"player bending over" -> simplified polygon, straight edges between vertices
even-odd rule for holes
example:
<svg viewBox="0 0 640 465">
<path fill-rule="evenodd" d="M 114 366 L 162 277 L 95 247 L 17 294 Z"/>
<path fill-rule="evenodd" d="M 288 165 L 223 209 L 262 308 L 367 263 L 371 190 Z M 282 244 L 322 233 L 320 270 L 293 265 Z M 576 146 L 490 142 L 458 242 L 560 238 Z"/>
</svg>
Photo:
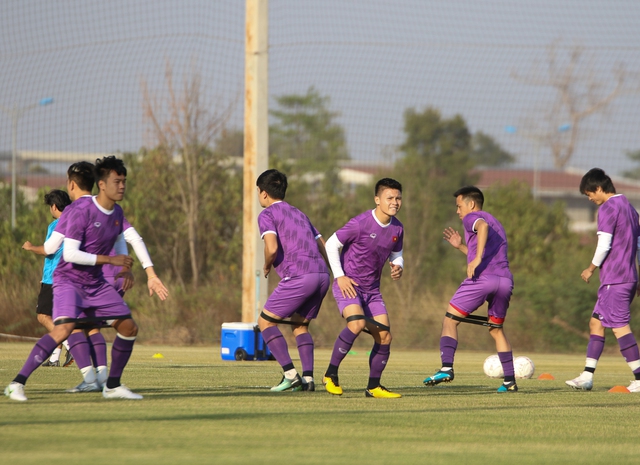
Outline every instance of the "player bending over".
<svg viewBox="0 0 640 465">
<path fill-rule="evenodd" d="M 402 205 L 402 185 L 389 177 L 377 181 L 374 194 L 375 209 L 363 213 L 355 217 L 330 237 L 326 244 L 326 250 L 334 278 L 333 293 L 341 313 L 347 324 L 335 342 L 330 362 L 323 379 L 327 391 L 334 395 L 341 395 L 343 390 L 339 383 L 338 371 L 340 364 L 365 326 L 374 339 L 369 361 L 370 370 L 369 379 L 365 396 L 377 398 L 398 398 L 402 395 L 390 391 L 379 383 L 390 355 L 390 344 L 392 339 L 388 314 L 380 290 L 380 278 L 386 263 L 390 262 L 392 280 L 401 279 L 403 268 L 403 226 L 396 216 Z"/>
<path fill-rule="evenodd" d="M 442 368 L 432 376 L 427 377 L 424 381 L 424 385 L 433 385 L 454 380 L 453 364 L 458 342 L 458 327 L 460 321 L 475 311 L 486 301 L 488 302 L 488 321 L 496 326 L 488 329 L 495 342 L 498 355 L 504 371 L 504 381 L 498 392 L 516 392 L 518 388 L 515 379 L 511 345 L 505 335 L 502 326 L 506 316 L 514 284 L 507 256 L 507 238 L 502 224 L 490 214 L 482 210 L 484 199 L 482 192 L 476 186 L 467 186 L 458 190 L 453 194 L 456 199 L 457 213 L 463 223 L 466 245 L 462 244 L 462 239 L 459 233 L 451 228 L 444 230 L 444 239 L 467 256 L 467 277 L 461 284 L 451 300 L 448 310 L 443 322 L 440 344 Z"/>
<path fill-rule="evenodd" d="M 272 169 L 264 172 L 257 179 L 259 202 L 264 209 L 258 216 L 259 229 L 264 242 L 264 276 L 268 276 L 273 265 L 281 279 L 278 285 L 268 299 L 258 320 L 260 329 L 269 349 L 284 371 L 284 376 L 279 384 L 271 388 L 272 391 L 283 391 L 288 389 L 310 391 L 316 390 L 313 376 L 314 364 L 314 342 L 308 331 L 309 322 L 316 318 L 330 283 L 330 279 L 327 266 L 325 262 L 324 243 L 321 236 L 304 213 L 283 201 L 288 186 L 286 175 L 276 170 Z M 299 353 L 302 369 L 302 379 L 298 374 L 289 355 L 287 343 L 277 325 L 285 318 L 290 318 Z"/>
<path fill-rule="evenodd" d="M 596 268 L 600 268 L 600 286 L 598 292 L 598 298 L 589 323 L 590 334 L 584 370 L 577 378 L 566 381 L 567 385 L 578 390 L 591 390 L 593 386 L 593 376 L 599 359 L 603 351 L 605 340 L 605 328 L 611 328 L 618 342 L 621 354 L 631 369 L 635 378 L 627 388 L 631 392 L 640 392 L 640 355 L 637 343 L 630 327 L 630 305 L 636 295 L 640 293 L 636 263 L 640 253 L 640 230 L 638 213 L 624 195 L 618 194 L 609 176 L 602 169 L 594 168 L 584 175 L 580 184 L 580 192 L 598 207 L 597 229 L 598 241 L 595 253 L 591 263 L 581 274 L 581 278 L 588 283 Z"/>
</svg>

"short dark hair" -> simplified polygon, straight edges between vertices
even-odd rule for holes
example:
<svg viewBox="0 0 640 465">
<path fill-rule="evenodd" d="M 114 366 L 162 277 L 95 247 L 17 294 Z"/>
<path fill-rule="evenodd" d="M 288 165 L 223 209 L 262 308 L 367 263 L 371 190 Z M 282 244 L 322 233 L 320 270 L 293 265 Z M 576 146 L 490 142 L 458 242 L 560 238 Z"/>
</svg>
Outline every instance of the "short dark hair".
<svg viewBox="0 0 640 465">
<path fill-rule="evenodd" d="M 258 178 L 256 182 L 257 187 L 262 191 L 266 192 L 272 199 L 283 200 L 285 197 L 288 184 L 287 178 L 285 174 L 275 169 L 269 169 L 262 173 Z"/>
<path fill-rule="evenodd" d="M 382 190 L 387 189 L 394 189 L 398 190 L 402 193 L 402 187 L 401 183 L 391 178 L 382 178 L 376 183 L 374 193 L 375 196 L 378 196 Z"/>
<path fill-rule="evenodd" d="M 96 183 L 100 181 L 106 181 L 112 171 L 113 171 L 118 175 L 127 175 L 127 171 L 125 166 L 123 160 L 119 159 L 112 155 L 106 156 L 100 159 L 96 159 L 95 166 L 95 175 Z"/>
<path fill-rule="evenodd" d="M 600 187 L 604 193 L 610 193 L 615 194 L 616 192 L 615 188 L 611 179 L 601 168 L 593 168 L 584 175 L 581 181 L 579 189 L 581 194 L 585 195 L 589 192 L 595 193 L 598 187 Z"/>
<path fill-rule="evenodd" d="M 95 182 L 94 166 L 93 164 L 85 161 L 77 162 L 69 166 L 67 173 L 68 179 L 76 183 L 81 190 L 91 192 Z"/>
<path fill-rule="evenodd" d="M 473 200 L 480 209 L 482 209 L 484 202 L 484 196 L 481 190 L 474 186 L 466 186 L 461 188 L 454 192 L 453 196 L 456 198 L 461 195 L 464 201 Z"/>
<path fill-rule="evenodd" d="M 71 200 L 68 194 L 64 191 L 57 189 L 55 189 L 44 195 L 44 203 L 50 207 L 55 205 L 58 211 L 62 212 L 65 208 L 67 206 L 71 204 Z"/>
</svg>

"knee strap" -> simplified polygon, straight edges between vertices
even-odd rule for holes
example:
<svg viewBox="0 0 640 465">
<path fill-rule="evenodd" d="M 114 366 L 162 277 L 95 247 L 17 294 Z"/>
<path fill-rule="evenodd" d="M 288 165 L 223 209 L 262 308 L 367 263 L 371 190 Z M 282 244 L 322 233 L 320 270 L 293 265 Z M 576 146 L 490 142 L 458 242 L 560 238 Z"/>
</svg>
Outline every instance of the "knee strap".
<svg viewBox="0 0 640 465">
<path fill-rule="evenodd" d="M 111 326 L 108 321 L 113 321 L 119 320 L 130 319 L 133 317 L 129 314 L 120 316 L 110 317 L 107 322 L 105 318 L 96 317 L 78 318 L 77 319 L 71 318 L 59 318 L 54 321 L 54 325 L 58 325 L 71 323 L 75 323 L 75 329 L 89 329 L 107 327 Z"/>
<path fill-rule="evenodd" d="M 376 326 L 380 329 L 388 332 L 390 331 L 390 327 L 379 322 L 371 318 L 366 317 L 363 315 L 353 315 L 346 318 L 346 322 L 348 323 L 351 321 L 364 320 L 368 323 L 370 323 Z M 363 331 L 369 333 L 371 332 L 365 328 Z"/>
<path fill-rule="evenodd" d="M 491 322 L 488 317 L 479 316 L 473 315 L 469 315 L 465 317 L 461 317 L 456 315 L 451 314 L 450 312 L 446 312 L 445 316 L 456 321 L 472 324 L 479 325 L 492 328 L 502 328 L 504 324 Z"/>
<path fill-rule="evenodd" d="M 309 322 L 294 322 L 289 320 L 279 319 L 274 318 L 264 313 L 264 312 L 265 311 L 261 312 L 260 317 L 269 322 L 277 324 L 285 324 L 295 326 L 309 326 Z"/>
</svg>

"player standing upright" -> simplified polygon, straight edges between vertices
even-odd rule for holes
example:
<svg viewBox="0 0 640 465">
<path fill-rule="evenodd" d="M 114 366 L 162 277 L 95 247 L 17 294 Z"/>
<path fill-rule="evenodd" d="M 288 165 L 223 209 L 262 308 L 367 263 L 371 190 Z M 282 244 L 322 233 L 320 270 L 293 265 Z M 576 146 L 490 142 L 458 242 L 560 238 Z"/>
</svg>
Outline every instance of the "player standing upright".
<svg viewBox="0 0 640 465">
<path fill-rule="evenodd" d="M 131 355 L 138 328 L 131 316 L 130 310 L 113 286 L 106 281 L 100 266 L 106 263 L 118 266 L 131 266 L 133 260 L 128 255 L 108 256 L 124 228 L 125 220 L 122 210 L 116 202 L 123 199 L 126 182 L 126 169 L 122 161 L 112 157 L 105 157 L 96 163 L 96 172 L 100 191 L 98 195 L 83 202 L 77 201 L 68 207 L 62 216 L 67 216 L 64 234 L 64 246 L 63 257 L 54 274 L 54 308 L 53 315 L 55 326 L 52 332 L 42 337 L 36 344 L 20 372 L 5 390 L 5 395 L 16 401 L 26 401 L 24 385 L 30 375 L 61 341 L 69 336 L 78 320 L 109 321 L 117 332 L 112 348 L 112 361 L 108 378 L 102 394 L 106 398 L 141 399 L 141 395 L 135 394 L 120 382 L 121 375 Z M 151 265 L 145 268 L 147 274 L 150 296 L 155 292 L 163 301 L 169 293 L 155 273 Z"/>
<path fill-rule="evenodd" d="M 388 313 L 380 291 L 380 279 L 385 263 L 390 262 L 392 280 L 398 280 L 402 275 L 404 263 L 402 255 L 403 245 L 403 226 L 396 216 L 402 205 L 402 185 L 389 177 L 378 181 L 375 187 L 374 198 L 376 208 L 356 216 L 329 238 L 326 244 L 326 250 L 334 278 L 333 293 L 341 313 L 347 324 L 335 342 L 330 362 L 323 379 L 327 392 L 340 396 L 343 392 L 339 382 L 338 371 L 340 364 L 365 326 L 375 340 L 369 359 L 370 372 L 368 384 L 364 394 L 368 397 L 383 398 L 398 398 L 402 395 L 389 391 L 379 383 L 389 357 L 392 338 Z"/>
<path fill-rule="evenodd" d="M 442 367 L 434 375 L 426 378 L 423 384 L 430 385 L 453 381 L 454 377 L 453 363 L 458 343 L 458 326 L 463 319 L 479 308 L 486 300 L 489 304 L 488 311 L 488 321 L 500 327 L 490 327 L 489 332 L 495 341 L 497 350 L 504 372 L 504 382 L 497 392 L 516 392 L 518 388 L 515 379 L 511 345 L 505 335 L 502 326 L 505 319 L 513 289 L 513 277 L 510 271 L 507 253 L 507 238 L 501 223 L 490 214 L 482 210 L 484 199 L 482 192 L 476 186 L 467 186 L 458 190 L 453 194 L 456 199 L 457 213 L 463 223 L 466 245 L 462 244 L 462 239 L 459 233 L 451 228 L 444 230 L 444 239 L 467 256 L 467 277 L 461 284 L 451 300 L 443 322 L 440 345 Z"/>
<path fill-rule="evenodd" d="M 581 274 L 581 278 L 588 283 L 596 268 L 600 268 L 600 286 L 598 292 L 598 298 L 589 323 L 590 334 L 584 371 L 576 378 L 565 382 L 568 386 L 580 390 L 591 390 L 593 386 L 593 376 L 598 361 L 603 351 L 605 340 L 605 328 L 611 328 L 618 342 L 621 354 L 631 369 L 635 378 L 627 388 L 632 392 L 640 392 L 640 355 L 637 343 L 630 327 L 630 305 L 636 295 L 640 293 L 636 263 L 640 253 L 640 229 L 638 213 L 624 195 L 618 194 L 609 176 L 602 169 L 594 168 L 584 175 L 580 184 L 580 192 L 599 207 L 598 211 L 597 228 L 598 241 L 595 253 L 591 263 Z"/>
<path fill-rule="evenodd" d="M 52 254 L 47 254 L 44 249 L 44 246 L 34 246 L 30 241 L 26 241 L 22 247 L 25 250 L 41 255 L 45 255 L 41 286 L 39 294 L 36 312 L 38 321 L 50 332 L 53 328 L 52 312 L 53 310 L 53 273 L 62 255 L 62 250 L 61 248 Z M 63 211 L 72 202 L 68 194 L 62 190 L 54 189 L 44 196 L 44 203 L 49 206 L 50 212 L 54 220 L 49 224 L 45 241 L 51 236 Z M 67 350 L 67 356 L 62 366 L 68 366 L 74 361 L 69 349 L 68 341 L 64 341 L 62 345 L 58 347 L 56 348 L 49 359 L 42 364 L 42 366 L 60 366 L 59 358 L 62 346 L 64 345 Z"/>
<path fill-rule="evenodd" d="M 273 266 L 282 279 L 268 299 L 258 321 L 260 329 L 269 349 L 284 371 L 283 380 L 271 391 L 283 391 L 289 389 L 311 391 L 316 390 L 313 376 L 314 364 L 314 342 L 308 331 L 308 325 L 311 320 L 316 318 L 330 284 L 328 269 L 325 262 L 324 243 L 321 236 L 304 213 L 284 201 L 287 187 L 287 177 L 277 170 L 272 169 L 264 172 L 257 179 L 259 202 L 264 209 L 258 216 L 259 229 L 264 242 L 264 251 L 265 259 L 263 271 L 266 278 Z M 303 372 L 301 378 L 297 372 L 289 355 L 286 341 L 277 325 L 282 320 L 290 317 L 293 325 L 292 330 L 296 340 Z"/>
</svg>

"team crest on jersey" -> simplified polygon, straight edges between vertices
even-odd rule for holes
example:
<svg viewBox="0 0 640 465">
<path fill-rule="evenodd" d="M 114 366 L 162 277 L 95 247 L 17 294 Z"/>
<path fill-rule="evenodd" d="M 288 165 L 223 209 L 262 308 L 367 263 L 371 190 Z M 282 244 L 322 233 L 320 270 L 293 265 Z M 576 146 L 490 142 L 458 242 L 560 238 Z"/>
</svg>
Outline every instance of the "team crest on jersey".
<svg viewBox="0 0 640 465">
<path fill-rule="evenodd" d="M 120 224 L 118 220 L 115 221 L 115 226 L 119 226 L 119 224 Z"/>
<path fill-rule="evenodd" d="M 94 225 L 97 229 L 98 228 L 101 226 L 101 223 L 99 222 L 95 222 Z"/>
<path fill-rule="evenodd" d="M 371 233 L 370 236 L 372 239 L 375 239 L 377 235 L 375 234 L 377 233 Z"/>
<path fill-rule="evenodd" d="M 393 236 L 392 240 L 393 242 L 397 242 L 398 241 L 398 237 L 397 236 Z"/>
</svg>

